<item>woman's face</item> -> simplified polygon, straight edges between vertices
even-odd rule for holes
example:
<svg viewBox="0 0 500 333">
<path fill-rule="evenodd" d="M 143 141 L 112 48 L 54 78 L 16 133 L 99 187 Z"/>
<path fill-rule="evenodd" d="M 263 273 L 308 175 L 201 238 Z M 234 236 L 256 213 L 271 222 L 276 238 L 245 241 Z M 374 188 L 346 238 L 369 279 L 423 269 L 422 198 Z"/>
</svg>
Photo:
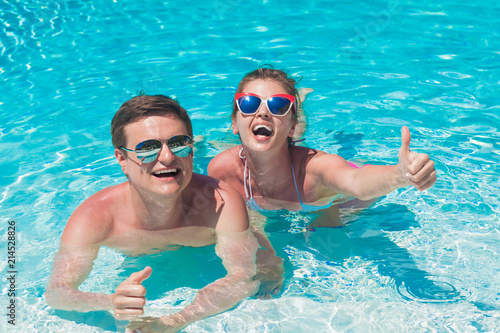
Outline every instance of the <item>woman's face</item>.
<svg viewBox="0 0 500 333">
<path fill-rule="evenodd" d="M 234 134 L 239 134 L 242 144 L 246 149 L 250 149 L 256 151 L 265 151 L 273 149 L 278 149 L 283 145 L 288 145 L 287 138 L 292 136 L 295 126 L 291 109 L 285 116 L 276 116 L 269 112 L 266 104 L 262 103 L 256 113 L 251 115 L 245 115 L 238 111 L 233 118 L 233 124 L 232 126 Z M 264 100 L 273 95 L 280 94 L 289 94 L 281 84 L 273 80 L 266 80 L 258 79 L 248 82 L 241 92 L 246 92 L 256 94 Z"/>
</svg>

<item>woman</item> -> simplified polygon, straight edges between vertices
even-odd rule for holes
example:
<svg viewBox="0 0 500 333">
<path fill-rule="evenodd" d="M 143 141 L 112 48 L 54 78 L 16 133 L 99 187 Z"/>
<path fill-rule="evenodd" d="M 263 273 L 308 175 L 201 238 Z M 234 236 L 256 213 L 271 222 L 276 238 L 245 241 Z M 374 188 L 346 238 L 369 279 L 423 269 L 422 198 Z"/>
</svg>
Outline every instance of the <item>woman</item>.
<svg viewBox="0 0 500 333">
<path fill-rule="evenodd" d="M 330 215 L 338 215 L 338 205 L 332 206 L 335 200 L 341 196 L 354 197 L 363 200 L 368 200 L 385 195 L 399 188 L 411 185 L 422 191 L 431 187 L 437 181 L 433 163 L 426 154 L 409 151 L 410 135 L 407 127 L 402 127 L 402 143 L 399 153 L 399 163 L 395 165 L 366 165 L 359 169 L 338 155 L 326 153 L 312 148 L 295 146 L 292 139 L 298 123 L 298 112 L 301 108 L 295 80 L 280 70 L 261 67 L 245 76 L 240 83 L 235 96 L 232 117 L 232 132 L 239 135 L 242 144 L 218 154 L 208 165 L 208 175 L 221 179 L 233 185 L 245 199 L 250 208 L 262 212 L 272 210 L 305 211 L 317 211 L 324 210 Z"/>
</svg>

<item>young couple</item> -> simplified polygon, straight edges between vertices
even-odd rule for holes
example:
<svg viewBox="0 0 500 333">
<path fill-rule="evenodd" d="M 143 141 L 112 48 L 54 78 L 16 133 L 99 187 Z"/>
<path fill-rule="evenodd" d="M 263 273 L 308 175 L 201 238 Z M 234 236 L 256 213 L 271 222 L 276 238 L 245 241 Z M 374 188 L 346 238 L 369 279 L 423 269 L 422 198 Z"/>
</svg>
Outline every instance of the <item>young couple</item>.
<svg viewBox="0 0 500 333">
<path fill-rule="evenodd" d="M 398 188 L 411 185 L 422 191 L 430 187 L 437 181 L 433 163 L 427 155 L 409 151 L 410 133 L 405 126 L 402 131 L 402 140 L 398 165 L 353 167 L 340 156 L 291 144 L 301 106 L 295 81 L 282 71 L 266 68 L 260 68 L 244 76 L 235 95 L 232 122 L 233 133 L 240 135 L 241 144 L 218 155 L 209 163 L 208 176 L 193 173 L 193 132 L 188 114 L 176 101 L 164 96 L 136 96 L 122 105 L 112 120 L 111 131 L 116 158 L 128 180 L 124 183 L 101 190 L 82 203 L 72 214 L 62 234 L 60 248 L 54 259 L 53 270 L 47 287 L 46 298 L 49 305 L 56 309 L 83 311 L 110 310 L 118 318 L 131 320 L 128 330 L 146 332 L 178 331 L 193 321 L 228 310 L 246 297 L 256 295 L 264 298 L 278 291 L 282 282 L 282 262 L 263 233 L 250 226 L 246 206 L 254 210 L 328 211 L 338 194 L 366 200 L 384 195 Z M 199 290 L 193 302 L 178 312 L 157 318 L 141 317 L 146 300 L 146 289 L 141 283 L 153 273 L 151 266 L 133 273 L 117 287 L 113 294 L 81 292 L 78 287 L 88 276 L 101 246 L 107 246 L 127 255 L 148 254 L 164 250 L 173 245 L 200 247 L 216 243 L 215 249 L 227 271 L 227 275 Z"/>
</svg>

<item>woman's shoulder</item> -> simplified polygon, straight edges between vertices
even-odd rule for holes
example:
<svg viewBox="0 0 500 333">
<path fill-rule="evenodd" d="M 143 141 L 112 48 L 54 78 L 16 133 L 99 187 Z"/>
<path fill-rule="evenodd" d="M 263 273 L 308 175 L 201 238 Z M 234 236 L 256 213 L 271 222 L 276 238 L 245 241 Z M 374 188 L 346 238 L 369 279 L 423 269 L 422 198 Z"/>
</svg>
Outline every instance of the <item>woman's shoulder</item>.
<svg viewBox="0 0 500 333">
<path fill-rule="evenodd" d="M 329 154 L 325 152 L 320 150 L 308 147 L 300 146 L 291 146 L 290 149 L 293 158 L 298 160 L 302 161 L 302 163 L 307 163 L 311 161 L 313 159 L 324 155 L 328 155 Z"/>
<path fill-rule="evenodd" d="M 209 176 L 220 179 L 223 179 L 236 170 L 238 170 L 241 163 L 241 159 L 239 155 L 239 150 L 240 152 L 242 146 L 238 145 L 222 152 L 215 156 L 211 161 L 208 166 L 207 172 Z"/>
<path fill-rule="evenodd" d="M 291 150 L 295 166 L 298 164 L 301 170 L 305 170 L 306 173 L 313 172 L 317 171 L 317 169 L 322 170 L 326 168 L 332 167 L 338 163 L 342 163 L 346 161 L 341 157 L 335 154 L 331 154 L 320 150 L 307 147 L 297 146 L 293 146 Z"/>
</svg>

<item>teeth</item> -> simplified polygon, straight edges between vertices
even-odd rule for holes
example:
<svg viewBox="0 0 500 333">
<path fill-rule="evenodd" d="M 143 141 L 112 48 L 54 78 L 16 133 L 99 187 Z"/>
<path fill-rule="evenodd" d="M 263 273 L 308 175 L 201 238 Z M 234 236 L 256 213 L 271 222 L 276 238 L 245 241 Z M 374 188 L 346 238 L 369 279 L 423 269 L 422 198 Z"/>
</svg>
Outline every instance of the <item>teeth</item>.
<svg viewBox="0 0 500 333">
<path fill-rule="evenodd" d="M 261 128 L 263 128 L 269 131 L 270 132 L 272 132 L 271 126 L 270 128 L 269 126 L 262 124 L 255 126 L 253 130 L 256 131 Z"/>
<path fill-rule="evenodd" d="M 174 169 L 161 170 L 157 172 L 155 172 L 156 175 L 170 173 L 175 172 L 178 170 L 174 168 Z"/>
</svg>

